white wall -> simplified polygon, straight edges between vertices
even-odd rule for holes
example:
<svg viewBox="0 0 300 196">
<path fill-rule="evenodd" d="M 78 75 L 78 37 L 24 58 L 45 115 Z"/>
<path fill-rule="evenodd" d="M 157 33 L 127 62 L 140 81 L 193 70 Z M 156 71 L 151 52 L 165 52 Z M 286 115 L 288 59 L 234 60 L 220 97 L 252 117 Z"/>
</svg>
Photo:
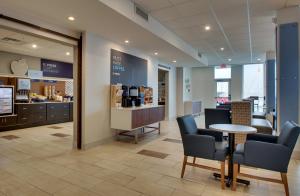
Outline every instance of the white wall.
<svg viewBox="0 0 300 196">
<path fill-rule="evenodd" d="M 145 55 L 140 51 L 116 44 L 91 33 L 86 32 L 83 36 L 83 116 L 83 131 L 82 135 L 83 139 L 83 147 L 86 148 L 94 146 L 111 139 L 114 133 L 110 128 L 110 54 L 112 48 L 124 52 L 146 59 L 148 62 L 148 86 L 152 87 L 154 92 L 154 103 L 157 103 L 158 95 L 157 96 L 158 82 L 158 65 L 160 62 L 154 58 Z M 169 74 L 169 100 L 170 104 L 169 111 L 169 118 L 174 118 L 176 114 L 176 71 L 174 67 L 171 67 Z"/>
<path fill-rule="evenodd" d="M 203 109 L 208 108 L 215 108 L 216 104 L 215 98 L 216 94 L 216 83 L 214 79 L 214 68 L 212 67 L 205 67 L 203 68 L 192 68 L 192 99 L 194 100 L 198 100 L 202 101 L 202 107 Z"/>
<path fill-rule="evenodd" d="M 231 73 L 231 100 L 234 101 L 238 101 L 242 99 L 243 93 L 243 67 L 242 65 L 238 65 L 236 66 L 232 66 Z"/>
<path fill-rule="evenodd" d="M 184 115 L 184 102 L 192 100 L 192 89 L 190 86 L 190 91 L 188 91 L 187 85 L 193 86 L 192 85 L 192 76 L 191 71 L 192 73 L 192 68 L 181 67 L 177 67 L 176 69 L 177 73 L 177 79 L 176 77 L 177 86 L 176 90 L 177 90 L 176 94 L 177 110 L 177 116 L 181 116 Z"/>
</svg>

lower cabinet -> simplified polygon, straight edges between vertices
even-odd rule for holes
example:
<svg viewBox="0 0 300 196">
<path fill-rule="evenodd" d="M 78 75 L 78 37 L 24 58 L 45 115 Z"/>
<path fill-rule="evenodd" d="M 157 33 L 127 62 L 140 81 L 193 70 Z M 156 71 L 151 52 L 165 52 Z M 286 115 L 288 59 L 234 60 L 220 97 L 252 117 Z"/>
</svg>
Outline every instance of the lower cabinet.
<svg viewBox="0 0 300 196">
<path fill-rule="evenodd" d="M 72 121 L 73 119 L 73 103 L 35 103 L 31 104 L 15 104 L 15 109 L 16 115 L 0 117 L 0 123 L 1 131 L 23 128 L 27 128 L 37 126 L 67 122 Z"/>
<path fill-rule="evenodd" d="M 154 108 L 149 108 L 134 110 L 132 112 L 132 129 L 145 126 L 151 124 L 165 120 L 164 119 L 164 107 L 152 107 Z"/>
<path fill-rule="evenodd" d="M 13 126 L 15 125 L 17 121 L 17 117 L 15 116 L 11 116 L 1 117 L 0 115 L 0 127 L 8 127 Z"/>
<path fill-rule="evenodd" d="M 53 123 L 57 123 L 66 122 L 70 121 L 70 104 L 68 103 L 64 103 L 56 104 L 58 103 L 54 103 L 50 104 L 47 104 L 47 121 Z"/>
</svg>

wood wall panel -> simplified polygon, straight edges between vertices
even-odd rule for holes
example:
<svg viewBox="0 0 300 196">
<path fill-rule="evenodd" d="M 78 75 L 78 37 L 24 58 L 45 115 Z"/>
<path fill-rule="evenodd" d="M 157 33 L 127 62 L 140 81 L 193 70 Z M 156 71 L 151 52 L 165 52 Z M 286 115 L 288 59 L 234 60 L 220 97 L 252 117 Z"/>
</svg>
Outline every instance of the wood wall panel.
<svg viewBox="0 0 300 196">
<path fill-rule="evenodd" d="M 32 81 L 31 84 L 31 92 L 39 94 L 44 95 L 44 87 L 47 86 L 55 86 L 56 92 L 59 91 L 60 91 L 62 96 L 66 95 L 65 94 L 65 82 L 63 81 L 58 81 L 55 83 L 51 83 L 44 81 L 40 80 L 42 81 L 35 82 L 37 81 Z"/>
</svg>

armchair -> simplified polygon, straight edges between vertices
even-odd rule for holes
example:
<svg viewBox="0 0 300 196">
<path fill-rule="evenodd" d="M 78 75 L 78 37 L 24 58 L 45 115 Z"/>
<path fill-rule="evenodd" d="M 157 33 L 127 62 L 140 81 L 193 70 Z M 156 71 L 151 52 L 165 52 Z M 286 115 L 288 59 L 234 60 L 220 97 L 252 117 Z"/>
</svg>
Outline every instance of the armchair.
<svg viewBox="0 0 300 196">
<path fill-rule="evenodd" d="M 275 136 L 260 134 L 254 134 L 248 135 L 247 139 L 244 145 L 240 144 L 237 147 L 235 152 L 233 156 L 234 168 L 234 176 L 232 189 L 236 191 L 236 179 L 238 175 L 277 183 L 284 184 L 286 195 L 289 195 L 287 176 L 288 165 L 295 145 L 300 131 L 300 127 L 292 121 L 287 121 L 282 128 L 279 137 Z M 266 178 L 252 175 L 239 173 L 238 168 L 238 164 L 250 166 L 269 170 L 279 172 L 281 173 L 281 180 L 275 179 Z"/>
<path fill-rule="evenodd" d="M 186 115 L 188 116 L 178 117 L 177 120 L 179 126 L 183 144 L 184 152 L 184 157 L 181 175 L 181 178 L 183 178 L 186 166 L 187 165 L 207 169 L 215 171 L 221 171 L 221 186 L 223 190 L 225 187 L 224 179 L 225 177 L 225 159 L 227 154 L 227 150 L 226 143 L 222 143 L 222 137 L 215 131 L 203 129 L 198 129 L 195 122 L 193 115 Z M 194 163 L 196 158 L 196 157 L 201 158 L 220 161 L 221 163 L 221 168 L 219 169 Z M 187 161 L 188 157 L 189 156 L 195 157 L 193 163 Z"/>
</svg>

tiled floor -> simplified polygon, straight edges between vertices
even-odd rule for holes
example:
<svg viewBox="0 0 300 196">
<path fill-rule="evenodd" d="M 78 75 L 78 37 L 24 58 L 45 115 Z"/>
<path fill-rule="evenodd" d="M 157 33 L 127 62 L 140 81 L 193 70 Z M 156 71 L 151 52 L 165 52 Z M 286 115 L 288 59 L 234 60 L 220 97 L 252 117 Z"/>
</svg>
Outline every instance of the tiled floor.
<svg viewBox="0 0 300 196">
<path fill-rule="evenodd" d="M 72 136 L 62 137 L 56 137 L 50 134 L 60 133 L 72 135 L 72 123 L 59 124 L 63 129 L 52 129 L 47 126 L 9 132 L 0 132 L 0 137 L 6 135 L 14 135 L 20 138 L 9 140 L 0 138 L 0 195 L 33 196 L 54 195 L 87 196 L 91 195 L 110 196 L 160 195 L 164 196 L 221 195 L 284 195 L 284 190 L 282 185 L 252 180 L 250 187 L 238 186 L 237 192 L 233 192 L 229 189 L 221 190 L 220 183 L 213 178 L 211 171 L 188 167 L 184 179 L 180 179 L 180 174 L 183 155 L 182 144 L 177 141 L 180 137 L 176 122 L 162 122 L 162 132 L 160 136 L 155 133 L 149 135 L 136 144 L 126 139 L 109 143 L 84 151 L 71 150 L 72 142 Z M 291 195 L 300 195 L 300 161 L 293 159 L 290 164 L 288 176 Z M 138 154 L 142 150 L 158 151 L 169 155 L 162 159 Z M 280 175 L 257 169 L 242 168 L 242 170 L 256 174 L 279 177 Z M 216 162 L 201 160 L 197 161 L 210 165 L 220 166 Z M 162 141 L 167 138 L 178 142 Z"/>
</svg>

